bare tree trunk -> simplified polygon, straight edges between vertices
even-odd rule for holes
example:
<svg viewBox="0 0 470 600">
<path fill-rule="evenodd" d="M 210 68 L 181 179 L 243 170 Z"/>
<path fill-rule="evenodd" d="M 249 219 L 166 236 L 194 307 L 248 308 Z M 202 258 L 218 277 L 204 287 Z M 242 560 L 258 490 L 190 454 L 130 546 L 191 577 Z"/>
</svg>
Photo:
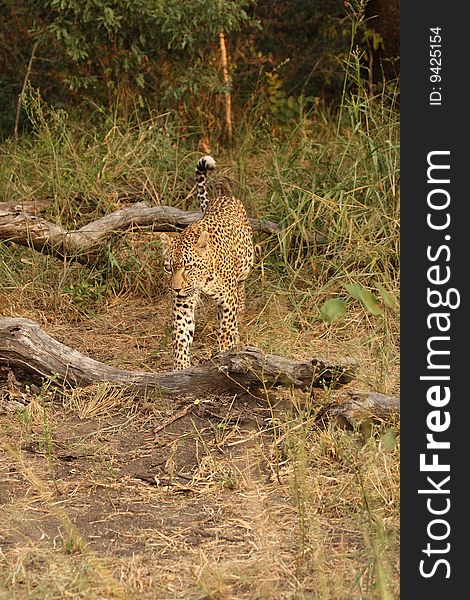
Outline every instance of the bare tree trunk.
<svg viewBox="0 0 470 600">
<path fill-rule="evenodd" d="M 381 42 L 377 48 L 371 47 L 369 51 L 373 59 L 371 66 L 370 77 L 373 85 L 381 81 L 388 82 L 397 78 L 400 71 L 399 55 L 400 57 L 400 4 L 399 0 L 368 0 L 365 11 L 365 16 L 367 20 L 367 28 L 380 36 Z"/>
<path fill-rule="evenodd" d="M 283 385 L 309 390 L 314 386 L 336 386 L 349 382 L 353 377 L 355 361 L 347 359 L 340 363 L 329 363 L 319 359 L 301 361 L 264 353 L 257 348 L 247 347 L 238 352 L 232 351 L 220 353 L 209 360 L 181 371 L 158 373 L 124 370 L 115 368 L 90 358 L 50 337 L 33 321 L 26 318 L 0 318 L 0 365 L 12 369 L 18 377 L 24 376 L 32 380 L 40 381 L 45 378 L 53 378 L 57 384 L 67 387 L 82 387 L 99 382 L 109 382 L 114 385 L 142 395 L 156 391 L 164 395 L 200 395 L 210 392 L 239 393 L 245 391 L 263 398 L 265 391 Z"/>
<path fill-rule="evenodd" d="M 230 90 L 230 81 L 228 69 L 228 63 L 225 39 L 224 33 L 220 31 L 219 37 L 223 77 L 224 83 L 226 87 L 225 98 L 225 116 L 228 140 L 229 145 L 232 145 L 233 132 L 232 127 L 231 93 Z"/>
</svg>

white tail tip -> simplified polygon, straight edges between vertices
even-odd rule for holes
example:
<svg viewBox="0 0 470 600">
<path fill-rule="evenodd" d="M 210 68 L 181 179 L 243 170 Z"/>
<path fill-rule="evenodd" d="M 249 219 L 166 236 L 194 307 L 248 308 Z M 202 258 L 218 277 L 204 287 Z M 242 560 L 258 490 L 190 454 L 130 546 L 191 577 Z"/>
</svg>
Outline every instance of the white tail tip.
<svg viewBox="0 0 470 600">
<path fill-rule="evenodd" d="M 216 162 L 213 157 L 209 155 L 206 155 L 199 159 L 198 164 L 198 168 L 205 170 L 211 170 L 215 168 L 216 166 Z"/>
</svg>

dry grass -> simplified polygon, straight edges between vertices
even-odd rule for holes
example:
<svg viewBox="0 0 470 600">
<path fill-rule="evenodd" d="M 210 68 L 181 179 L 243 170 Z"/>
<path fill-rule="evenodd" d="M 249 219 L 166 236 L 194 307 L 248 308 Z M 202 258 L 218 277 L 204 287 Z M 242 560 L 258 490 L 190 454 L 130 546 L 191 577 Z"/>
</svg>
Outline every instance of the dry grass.
<svg viewBox="0 0 470 600">
<path fill-rule="evenodd" d="M 382 445 L 380 431 L 365 442 L 358 434 L 316 426 L 313 417 L 317 408 L 345 394 L 344 390 L 317 392 L 315 405 L 302 394 L 273 398 L 273 411 L 252 399 L 207 398 L 194 405 L 149 398 L 146 402 L 123 396 L 105 385 L 63 393 L 49 386 L 32 390 L 16 383 L 17 399 L 22 394 L 25 409 L 1 414 L 0 495 L 2 504 L 0 597 L 11 598 L 213 598 L 222 600 L 261 598 L 378 599 L 398 597 L 398 448 L 388 450 Z M 93 318 L 79 312 L 72 323 L 59 313 L 28 309 L 27 315 L 42 322 L 50 333 L 92 356 L 128 368 L 168 369 L 170 348 L 159 345 L 169 324 L 165 304 L 130 296 L 96 306 Z M 297 331 L 283 294 L 265 298 L 263 290 L 256 298 L 251 295 L 245 332 L 246 340 L 278 353 L 302 356 L 321 354 L 343 355 L 350 344 L 341 324 Z M 207 353 L 214 321 L 211 311 L 202 310 L 195 354 Z M 367 371 L 367 357 L 364 350 L 362 370 Z M 0 389 L 6 398 L 8 386 L 7 381 Z M 361 339 L 366 350 L 367 328 Z M 359 327 L 354 334 L 361 340 Z"/>
</svg>

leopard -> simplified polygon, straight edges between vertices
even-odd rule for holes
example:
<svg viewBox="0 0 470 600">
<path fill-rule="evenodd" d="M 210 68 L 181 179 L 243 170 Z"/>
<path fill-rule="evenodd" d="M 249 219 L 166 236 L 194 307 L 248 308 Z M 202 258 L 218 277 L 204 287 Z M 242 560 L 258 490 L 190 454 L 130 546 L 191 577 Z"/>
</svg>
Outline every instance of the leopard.
<svg viewBox="0 0 470 600">
<path fill-rule="evenodd" d="M 254 254 L 253 232 L 243 203 L 237 196 L 217 196 L 209 198 L 206 184 L 208 172 L 216 168 L 216 162 L 212 156 L 208 155 L 199 158 L 196 167 L 196 195 L 203 216 L 174 237 L 164 233 L 160 233 L 163 255 L 163 268 L 169 280 L 169 289 L 172 296 L 172 314 L 171 321 L 173 360 L 173 370 L 178 371 L 191 367 L 190 348 L 195 334 L 195 308 L 206 297 L 213 298 L 217 307 L 217 337 L 218 351 L 222 352 L 236 348 L 239 344 L 239 321 L 245 310 L 245 282 L 253 268 Z"/>
</svg>

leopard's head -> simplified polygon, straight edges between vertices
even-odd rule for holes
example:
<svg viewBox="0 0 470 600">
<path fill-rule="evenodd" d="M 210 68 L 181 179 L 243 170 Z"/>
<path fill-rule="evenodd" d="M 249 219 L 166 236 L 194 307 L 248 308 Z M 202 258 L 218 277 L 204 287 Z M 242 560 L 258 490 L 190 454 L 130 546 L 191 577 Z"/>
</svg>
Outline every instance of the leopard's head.
<svg viewBox="0 0 470 600">
<path fill-rule="evenodd" d="M 171 237 L 164 233 L 159 234 L 163 246 L 164 270 L 170 277 L 169 286 L 175 295 L 183 297 L 192 295 L 195 291 L 202 291 L 210 276 L 208 267 L 209 249 L 209 233 L 204 230 L 193 230 L 189 228 L 176 237 Z"/>
</svg>

